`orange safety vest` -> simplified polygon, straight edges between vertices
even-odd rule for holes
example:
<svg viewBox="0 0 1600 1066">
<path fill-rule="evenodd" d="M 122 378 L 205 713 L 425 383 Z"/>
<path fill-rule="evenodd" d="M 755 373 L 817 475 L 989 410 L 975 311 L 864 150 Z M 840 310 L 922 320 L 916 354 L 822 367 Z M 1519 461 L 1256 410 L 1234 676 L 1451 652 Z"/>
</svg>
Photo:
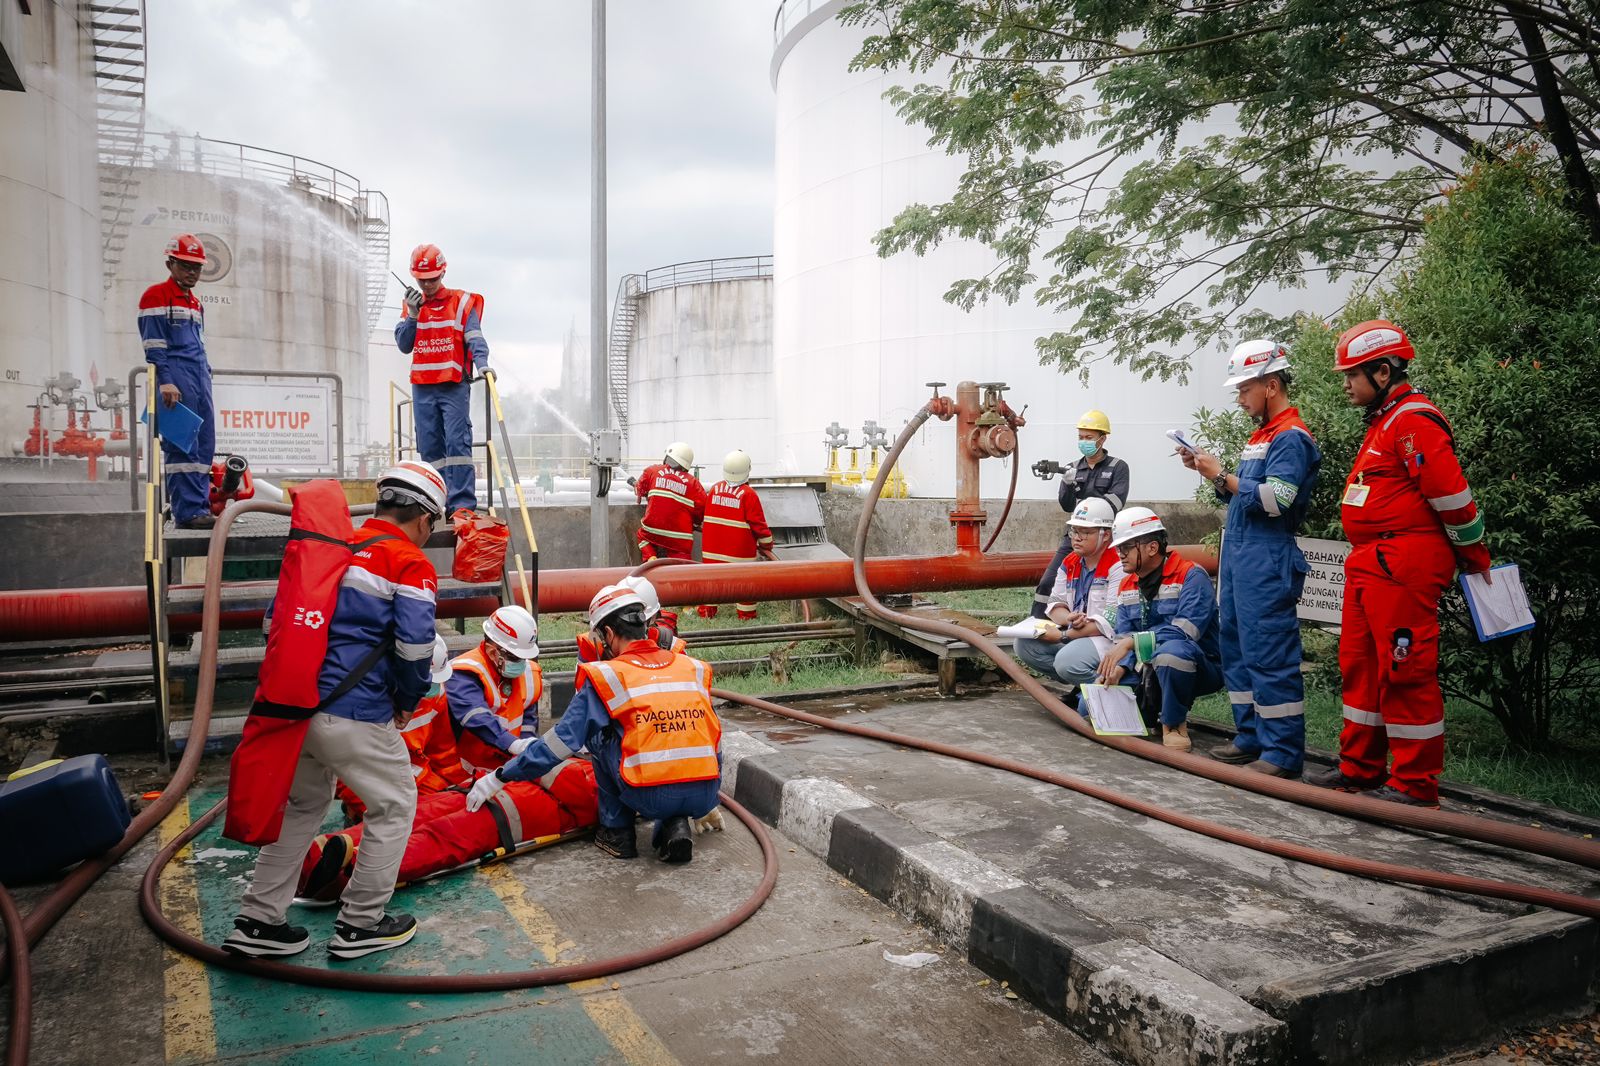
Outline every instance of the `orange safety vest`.
<svg viewBox="0 0 1600 1066">
<path fill-rule="evenodd" d="M 452 669 L 465 671 L 475 676 L 485 694 L 486 706 L 501 719 L 507 731 L 520 738 L 525 712 L 532 706 L 536 717 L 538 701 L 542 693 L 542 672 L 537 662 L 530 662 L 527 671 L 504 688 L 505 680 L 489 662 L 481 645 L 452 661 Z M 464 728 L 455 739 L 462 766 L 470 774 L 487 771 L 504 764 L 509 758 L 509 754 L 483 741 Z"/>
<path fill-rule="evenodd" d="M 446 696 L 442 693 L 422 700 L 401 734 L 407 747 L 418 792 L 428 794 L 447 790 L 454 785 L 471 781 L 471 775 L 463 768 L 450 721 Z"/>
<path fill-rule="evenodd" d="M 418 311 L 410 381 L 414 384 L 443 384 L 463 381 L 469 357 L 466 346 L 466 323 L 470 313 L 476 311 L 481 324 L 484 306 L 483 296 L 462 290 L 444 289 L 435 298 L 424 303 Z M 408 307 L 403 313 L 409 315 Z"/>
<path fill-rule="evenodd" d="M 716 779 L 721 774 L 717 755 L 722 731 L 709 694 L 713 670 L 707 663 L 658 648 L 641 648 L 639 641 L 617 658 L 579 665 L 579 684 L 591 683 L 612 718 L 622 729 L 620 776 L 626 783 L 638 787 Z"/>
<path fill-rule="evenodd" d="M 590 632 L 578 633 L 576 641 L 578 659 L 580 663 L 597 661 L 606 658 L 603 648 Z M 687 647 L 686 642 L 680 637 L 674 636 L 668 649 L 676 654 L 685 654 Z M 649 638 L 661 646 L 662 629 L 653 625 L 649 630 Z"/>
</svg>

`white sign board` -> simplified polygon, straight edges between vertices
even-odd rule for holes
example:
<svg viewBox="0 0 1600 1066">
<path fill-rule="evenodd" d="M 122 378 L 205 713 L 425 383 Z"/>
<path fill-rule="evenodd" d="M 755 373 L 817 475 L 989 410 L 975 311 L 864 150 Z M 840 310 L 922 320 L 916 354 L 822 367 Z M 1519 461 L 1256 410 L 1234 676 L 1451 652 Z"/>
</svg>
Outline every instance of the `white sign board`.
<svg viewBox="0 0 1600 1066">
<path fill-rule="evenodd" d="M 304 379 L 273 379 L 268 374 L 259 379 L 220 376 L 213 378 L 213 403 L 216 420 L 216 454 L 240 454 L 254 467 L 266 470 L 333 471 L 336 455 L 334 386 L 332 380 Z"/>
<path fill-rule="evenodd" d="M 1300 537 L 1296 539 L 1310 567 L 1297 608 L 1297 615 L 1301 620 L 1336 624 L 1340 623 L 1344 596 L 1345 571 L 1344 563 L 1352 547 L 1348 542 Z"/>
</svg>

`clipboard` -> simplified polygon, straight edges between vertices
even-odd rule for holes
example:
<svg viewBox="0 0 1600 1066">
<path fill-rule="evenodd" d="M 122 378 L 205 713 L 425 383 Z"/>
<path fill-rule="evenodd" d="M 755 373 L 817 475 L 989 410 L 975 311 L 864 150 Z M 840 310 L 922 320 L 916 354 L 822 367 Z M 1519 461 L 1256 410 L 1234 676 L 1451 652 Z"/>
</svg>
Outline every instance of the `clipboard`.
<svg viewBox="0 0 1600 1066">
<path fill-rule="evenodd" d="M 1491 567 L 1492 584 L 1486 583 L 1481 574 L 1462 574 L 1459 580 L 1478 640 L 1486 642 L 1530 630 L 1536 625 L 1516 563 Z"/>
<path fill-rule="evenodd" d="M 202 423 L 201 417 L 181 402 L 168 409 L 157 400 L 156 432 L 158 436 L 171 447 L 186 453 L 192 450 L 197 440 Z M 146 424 L 149 420 L 148 408 L 141 414 L 140 421 Z"/>
</svg>

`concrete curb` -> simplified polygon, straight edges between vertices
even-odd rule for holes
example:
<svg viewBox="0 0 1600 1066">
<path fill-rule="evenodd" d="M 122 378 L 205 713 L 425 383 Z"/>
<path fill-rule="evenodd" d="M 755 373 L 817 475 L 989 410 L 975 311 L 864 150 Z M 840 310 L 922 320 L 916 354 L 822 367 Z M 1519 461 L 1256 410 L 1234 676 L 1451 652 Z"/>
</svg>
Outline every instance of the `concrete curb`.
<svg viewBox="0 0 1600 1066">
<path fill-rule="evenodd" d="M 1289 1049 L 1289 1027 L 1241 998 L 1142 945 L 1118 936 L 1103 924 L 1047 897 L 985 860 L 920 829 L 867 798 L 833 781 L 810 775 L 796 761 L 740 730 L 723 733 L 723 788 L 763 820 L 783 831 L 878 899 L 929 925 L 942 939 L 966 951 L 969 960 L 1060 1021 L 1129 1062 L 1154 1066 L 1251 1066 L 1285 1061 Z"/>
</svg>

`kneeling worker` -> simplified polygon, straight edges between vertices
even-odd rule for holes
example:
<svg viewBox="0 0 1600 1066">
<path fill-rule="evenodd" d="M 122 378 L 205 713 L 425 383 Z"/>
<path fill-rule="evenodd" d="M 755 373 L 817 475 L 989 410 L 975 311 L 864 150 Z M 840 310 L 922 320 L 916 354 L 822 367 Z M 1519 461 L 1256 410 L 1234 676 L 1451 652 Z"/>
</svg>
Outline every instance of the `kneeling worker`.
<svg viewBox="0 0 1600 1066">
<path fill-rule="evenodd" d="M 467 810 L 476 810 L 511 782 L 539 780 L 586 746 L 592 756 L 599 798 L 598 848 L 619 859 L 637 858 L 634 822 L 638 816 L 658 821 L 652 843 L 662 861 L 684 863 L 692 859 L 692 819 L 702 818 L 717 806 L 720 781 L 720 725 L 709 694 L 712 671 L 706 663 L 661 648 L 648 634 L 641 599 L 631 588 L 617 585 L 603 587 L 589 604 L 589 625 L 607 651 L 607 661 L 580 664 L 574 697 L 558 724 L 506 765 L 482 777 L 470 792 Z"/>
<path fill-rule="evenodd" d="M 1102 658 L 1110 650 L 1113 631 L 1109 610 L 1125 574 L 1110 544 L 1114 516 L 1111 505 L 1102 498 L 1090 498 L 1079 502 L 1069 521 L 1068 531 L 1072 549 L 1056 572 L 1046 615 L 1059 629 L 1043 631 L 1037 639 L 1019 638 L 1015 643 L 1016 654 L 1025 663 L 1046 676 L 1055 676 L 1067 684 L 1083 684 L 1093 681 Z"/>
<path fill-rule="evenodd" d="M 1181 751 L 1192 750 L 1187 728 L 1187 716 L 1195 698 L 1219 691 L 1222 685 L 1217 605 L 1212 582 L 1202 568 L 1168 550 L 1167 534 L 1159 517 L 1147 507 L 1132 507 L 1117 513 L 1111 539 L 1126 573 L 1117 597 L 1116 640 L 1101 661 L 1098 674 L 1100 684 L 1134 684 L 1136 634 L 1151 633 L 1150 661 L 1160 690 L 1163 745 Z"/>
<path fill-rule="evenodd" d="M 510 605 L 497 609 L 483 624 L 484 639 L 478 647 L 451 661 L 452 675 L 443 686 L 461 765 L 469 776 L 489 771 L 530 745 L 537 730 L 537 709 L 542 690 L 542 672 L 538 663 L 537 622 L 522 606 Z M 531 712 L 536 720 L 527 737 L 521 736 L 526 715 Z"/>
<path fill-rule="evenodd" d="M 664 619 L 659 596 L 653 584 L 646 577 L 630 575 L 619 580 L 618 586 L 633 589 L 641 600 L 649 637 L 664 649 L 681 654 L 686 652 L 687 644 Z M 576 639 L 578 661 L 582 663 L 598 661 L 609 657 L 598 636 L 592 633 L 579 633 Z"/>
</svg>

